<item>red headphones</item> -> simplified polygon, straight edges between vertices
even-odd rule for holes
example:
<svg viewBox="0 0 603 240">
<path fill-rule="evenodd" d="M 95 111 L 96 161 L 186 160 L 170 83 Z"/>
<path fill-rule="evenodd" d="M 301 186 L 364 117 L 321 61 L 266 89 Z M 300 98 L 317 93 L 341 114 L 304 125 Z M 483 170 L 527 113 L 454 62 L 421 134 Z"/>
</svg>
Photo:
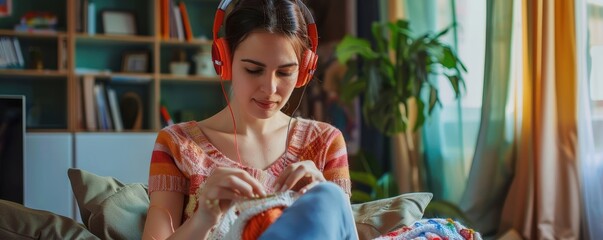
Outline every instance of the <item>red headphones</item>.
<svg viewBox="0 0 603 240">
<path fill-rule="evenodd" d="M 222 25 L 226 9 L 233 0 L 222 0 L 218 6 L 214 21 L 213 28 L 212 58 L 215 70 L 222 80 L 230 80 L 232 76 L 231 54 L 227 42 L 224 38 L 218 38 L 218 33 Z M 311 49 L 306 50 L 303 54 L 299 68 L 299 73 L 296 85 L 297 88 L 301 87 L 307 84 L 312 78 L 317 66 L 318 55 L 315 53 L 318 45 L 318 35 L 316 25 L 310 11 L 301 1 L 299 5 L 303 12 L 307 25 L 307 30 L 311 44 Z"/>
</svg>

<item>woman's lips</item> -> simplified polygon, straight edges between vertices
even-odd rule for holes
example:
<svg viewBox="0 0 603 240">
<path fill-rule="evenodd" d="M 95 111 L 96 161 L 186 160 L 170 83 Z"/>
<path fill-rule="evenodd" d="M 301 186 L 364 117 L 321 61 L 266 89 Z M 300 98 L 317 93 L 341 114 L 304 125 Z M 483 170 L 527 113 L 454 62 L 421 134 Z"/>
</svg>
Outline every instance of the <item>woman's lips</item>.
<svg viewBox="0 0 603 240">
<path fill-rule="evenodd" d="M 276 106 L 276 102 L 270 101 L 263 101 L 254 99 L 254 101 L 260 108 L 265 109 L 270 109 L 275 107 Z"/>
</svg>

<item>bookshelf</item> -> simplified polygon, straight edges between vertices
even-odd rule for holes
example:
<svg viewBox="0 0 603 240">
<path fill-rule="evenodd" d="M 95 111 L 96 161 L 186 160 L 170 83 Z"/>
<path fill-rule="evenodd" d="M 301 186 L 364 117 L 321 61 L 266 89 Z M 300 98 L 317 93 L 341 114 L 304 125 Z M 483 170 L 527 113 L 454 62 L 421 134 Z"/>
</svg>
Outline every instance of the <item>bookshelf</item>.
<svg viewBox="0 0 603 240">
<path fill-rule="evenodd" d="M 117 132 L 114 127 L 109 129 L 91 128 L 87 124 L 84 79 L 94 79 L 94 83 L 115 91 L 118 102 L 127 93 L 134 93 L 140 98 L 142 109 L 141 127 L 122 130 L 126 132 L 156 132 L 164 126 L 159 110 L 162 105 L 166 106 L 175 122 L 210 116 L 225 106 L 217 76 L 197 75 L 195 55 L 199 53 L 208 53 L 211 48 L 211 28 L 218 0 L 61 0 L 55 1 L 33 0 L 13 1 L 12 16 L 0 18 L 0 39 L 14 39 L 20 43 L 23 65 L 0 66 L 0 94 L 21 94 L 27 97 L 28 118 L 27 131 L 44 132 L 69 132 L 74 133 L 97 132 Z M 180 2 L 184 4 L 189 22 L 192 38 L 174 36 L 166 38 L 163 25 L 165 5 L 172 5 L 182 13 Z M 15 26 L 27 12 L 51 12 L 56 19 L 54 30 L 34 31 L 16 31 Z M 108 11 L 130 13 L 136 23 L 135 34 L 118 34 L 104 33 L 108 25 L 101 16 Z M 175 74 L 172 70 L 171 63 L 180 52 L 184 52 L 183 60 L 190 65 L 185 74 Z M 130 72 L 138 69 L 129 67 L 139 54 L 146 54 L 146 63 L 141 72 Z M 186 31 L 183 21 L 181 28 Z"/>
</svg>

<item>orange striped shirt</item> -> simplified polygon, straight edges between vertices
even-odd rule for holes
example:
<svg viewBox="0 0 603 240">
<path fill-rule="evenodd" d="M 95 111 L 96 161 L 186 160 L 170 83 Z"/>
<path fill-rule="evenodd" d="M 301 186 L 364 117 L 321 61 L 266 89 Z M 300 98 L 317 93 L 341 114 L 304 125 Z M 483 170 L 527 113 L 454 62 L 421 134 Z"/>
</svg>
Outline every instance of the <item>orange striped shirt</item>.
<svg viewBox="0 0 603 240">
<path fill-rule="evenodd" d="M 149 182 L 149 194 L 154 191 L 171 191 L 180 192 L 188 196 L 193 196 L 216 167 L 229 167 L 243 169 L 263 184 L 267 192 L 274 192 L 274 182 L 282 171 L 290 164 L 304 160 L 312 160 L 327 180 L 338 184 L 349 197 L 351 193 L 351 183 L 349 175 L 347 150 L 342 133 L 336 128 L 329 124 L 317 121 L 298 118 L 291 131 L 291 138 L 286 152 L 266 169 L 259 169 L 242 165 L 238 162 L 230 159 L 224 155 L 206 138 L 197 122 L 193 121 L 172 125 L 161 130 L 158 135 L 154 148 L 151 160 Z M 186 212 L 184 217 L 188 218 L 190 213 Z"/>
</svg>

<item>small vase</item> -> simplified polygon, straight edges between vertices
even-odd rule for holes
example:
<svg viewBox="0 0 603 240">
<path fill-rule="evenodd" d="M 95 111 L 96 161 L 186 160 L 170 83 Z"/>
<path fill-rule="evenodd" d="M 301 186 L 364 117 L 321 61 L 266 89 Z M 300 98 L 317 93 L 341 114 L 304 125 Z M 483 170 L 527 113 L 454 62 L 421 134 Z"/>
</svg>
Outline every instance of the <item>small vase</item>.
<svg viewBox="0 0 603 240">
<path fill-rule="evenodd" d="M 197 53 L 193 58 L 196 64 L 196 75 L 200 76 L 204 76 L 211 77 L 216 76 L 215 70 L 213 66 L 211 54 L 209 53 Z"/>
<path fill-rule="evenodd" d="M 187 62 L 171 62 L 170 65 L 170 70 L 171 74 L 180 76 L 184 76 L 188 75 L 190 64 Z"/>
</svg>

